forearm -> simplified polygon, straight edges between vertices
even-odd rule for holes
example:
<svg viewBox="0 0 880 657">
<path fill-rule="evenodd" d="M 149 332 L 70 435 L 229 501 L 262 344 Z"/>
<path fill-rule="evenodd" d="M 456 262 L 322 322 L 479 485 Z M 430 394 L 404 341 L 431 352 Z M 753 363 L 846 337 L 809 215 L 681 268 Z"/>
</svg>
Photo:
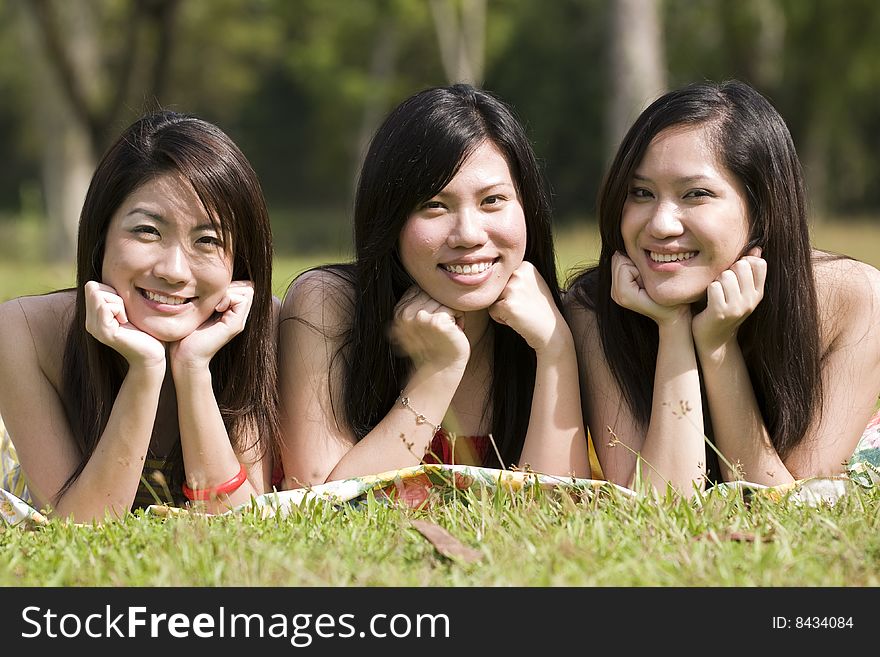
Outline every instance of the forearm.
<svg viewBox="0 0 880 657">
<path fill-rule="evenodd" d="M 533 471 L 563 476 L 591 477 L 586 437 L 581 410 L 576 353 L 571 335 L 566 331 L 557 349 L 552 352 L 544 351 L 537 353 L 537 362 L 529 425 L 519 463 L 521 467 L 529 466 Z"/>
<path fill-rule="evenodd" d="M 362 439 L 355 444 L 343 455 L 327 477 L 327 481 L 343 479 L 408 467 L 418 464 L 425 454 L 436 432 L 434 427 L 442 422 L 462 378 L 463 369 L 447 368 L 437 371 L 416 370 L 404 389 L 411 408 L 407 408 L 401 403 L 396 403 L 384 418 Z M 426 422 L 419 422 L 417 415 L 423 416 Z"/>
<path fill-rule="evenodd" d="M 637 467 L 641 472 L 641 478 L 662 492 L 669 483 L 677 490 L 687 496 L 693 495 L 696 486 L 702 490 L 706 470 L 704 432 L 699 375 L 690 326 L 689 318 L 684 318 L 659 327 L 659 344 L 653 391 L 651 417 Z M 634 482 L 637 473 L 633 472 Z"/>
<path fill-rule="evenodd" d="M 150 444 L 164 373 L 164 366 L 144 369 L 131 368 L 124 379 L 116 398 L 106 427 L 94 451 L 80 475 L 58 502 L 52 512 L 59 517 L 68 517 L 77 522 L 102 521 L 109 515 L 119 517 L 130 511 L 142 475 L 145 457 Z"/>
<path fill-rule="evenodd" d="M 699 352 L 713 427 L 713 432 L 716 445 L 723 456 L 720 460 L 723 478 L 727 481 L 741 479 L 766 485 L 776 485 L 793 481 L 793 477 L 783 463 L 772 444 L 757 402 L 749 374 L 738 343 L 734 342 L 709 353 Z"/>
<path fill-rule="evenodd" d="M 205 502 L 205 509 L 211 513 L 222 513 L 230 508 L 249 501 L 251 497 L 265 492 L 261 480 L 254 483 L 251 478 L 260 475 L 262 471 L 258 464 L 242 463 L 243 458 L 233 449 L 213 391 L 210 371 L 206 365 L 201 367 L 177 367 L 174 372 L 181 445 L 187 484 L 192 490 L 210 490 L 228 481 L 239 473 L 243 464 L 252 475 L 233 491 L 210 496 Z"/>
</svg>

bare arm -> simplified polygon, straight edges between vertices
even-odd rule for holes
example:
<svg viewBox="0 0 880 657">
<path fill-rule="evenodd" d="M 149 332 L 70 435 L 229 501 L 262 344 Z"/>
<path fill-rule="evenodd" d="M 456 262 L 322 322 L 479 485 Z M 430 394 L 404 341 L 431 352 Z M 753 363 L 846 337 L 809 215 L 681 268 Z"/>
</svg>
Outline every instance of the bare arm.
<svg viewBox="0 0 880 657">
<path fill-rule="evenodd" d="M 792 480 L 772 445 L 737 338 L 739 328 L 762 300 L 767 268 L 759 247 L 755 247 L 724 271 L 707 287 L 707 307 L 693 318 L 694 340 L 702 368 L 708 403 L 712 417 L 715 443 L 722 455 L 720 465 L 724 480 L 742 479 L 772 485 L 788 482 Z"/>
<path fill-rule="evenodd" d="M 528 464 L 534 471 L 564 476 L 587 478 L 591 476 L 586 436 L 581 409 L 576 355 L 570 329 L 555 304 L 546 283 L 531 263 L 526 261 L 515 271 L 499 299 L 490 309 L 490 314 L 495 321 L 511 327 L 524 338 L 536 352 L 536 373 L 528 428 L 519 462 L 521 466 Z"/>
<path fill-rule="evenodd" d="M 815 264 L 820 309 L 822 344 L 828 351 L 823 361 L 822 378 L 824 396 L 821 417 L 812 424 L 804 441 L 794 449 L 784 463 L 796 478 L 842 473 L 844 465 L 852 455 L 880 397 L 880 271 L 862 262 L 839 260 Z"/>
<path fill-rule="evenodd" d="M 80 462 L 80 456 L 58 392 L 62 340 L 58 340 L 59 316 L 69 321 L 72 296 L 49 295 L 7 302 L 0 307 L 0 325 L 4 329 L 0 349 L 0 410 L 14 443 L 36 503 L 41 506 L 49 505 Z M 55 515 L 83 522 L 104 520 L 107 513 L 117 516 L 127 513 L 135 497 L 152 431 L 165 368 L 164 359 L 157 362 L 136 362 L 131 364 L 113 406 L 108 423 L 93 453 L 81 474 L 52 509 Z"/>
<path fill-rule="evenodd" d="M 205 502 L 208 512 L 222 512 L 266 491 L 268 487 L 267 470 L 258 454 L 253 439 L 244 441 L 252 445 L 247 454 L 237 454 L 233 448 L 223 421 L 212 386 L 212 377 L 209 367 L 212 357 L 237 334 L 242 330 L 250 310 L 254 292 L 252 284 L 246 281 L 234 281 L 228 288 L 227 295 L 218 310 L 221 314 L 219 318 L 211 319 L 193 333 L 170 347 L 171 368 L 176 390 L 181 444 L 188 486 L 193 489 L 210 490 L 232 479 L 244 465 L 249 478 L 228 494 L 212 495 Z"/>
<path fill-rule="evenodd" d="M 283 302 L 279 346 L 283 446 L 282 451 L 286 487 L 314 485 L 325 481 L 381 472 L 417 464 L 433 438 L 431 423 L 440 423 L 449 406 L 463 374 L 469 351 L 467 340 L 450 311 L 415 290 L 401 301 L 395 323 L 406 352 L 413 356 L 414 368 L 405 389 L 413 408 L 429 419 L 430 423 L 418 424 L 412 411 L 398 404 L 359 442 L 346 423 L 341 406 L 341 375 L 333 359 L 342 344 L 343 334 L 351 322 L 351 306 L 343 301 L 351 298 L 352 291 L 331 273 L 316 271 L 301 277 L 290 289 Z M 337 396 L 331 400 L 331 385 Z"/>
<path fill-rule="evenodd" d="M 728 386 L 723 403 L 719 403 L 716 433 L 720 448 L 732 459 L 740 462 L 746 479 L 767 485 L 774 485 L 807 477 L 841 474 L 874 410 L 880 390 L 880 272 L 862 263 L 843 260 L 816 264 L 816 275 L 820 306 L 822 344 L 827 351 L 822 363 L 823 404 L 802 442 L 797 445 L 783 462 L 771 444 L 757 405 L 739 348 L 722 352 L 717 365 L 708 367 L 704 364 L 708 389 L 711 375 Z M 711 406 L 715 422 L 715 406 Z"/>
<path fill-rule="evenodd" d="M 637 271 L 628 259 L 614 256 L 615 281 L 612 293 L 618 303 L 652 318 L 658 324 L 659 342 L 650 419 L 647 427 L 641 426 L 629 408 L 606 359 L 594 313 L 570 300 L 567 311 L 577 347 L 584 413 L 604 475 L 612 482 L 625 486 L 633 486 L 640 470 L 641 480 L 662 491 L 669 484 L 687 496 L 704 485 L 705 465 L 705 446 L 699 378 L 690 327 L 690 314 L 687 308 L 668 309 L 657 306 L 638 285 Z"/>
</svg>

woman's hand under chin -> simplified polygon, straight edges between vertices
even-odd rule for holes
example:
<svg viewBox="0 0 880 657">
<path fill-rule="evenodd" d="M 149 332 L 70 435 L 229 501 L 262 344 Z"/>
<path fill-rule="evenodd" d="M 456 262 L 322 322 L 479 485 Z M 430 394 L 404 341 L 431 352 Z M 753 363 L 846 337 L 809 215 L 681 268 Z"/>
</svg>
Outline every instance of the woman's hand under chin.
<svg viewBox="0 0 880 657">
<path fill-rule="evenodd" d="M 550 289 L 533 264 L 524 260 L 513 273 L 498 299 L 488 310 L 493 320 L 514 330 L 537 352 L 553 351 L 554 347 L 560 347 L 567 343 L 568 331 L 560 331 L 560 327 L 567 326 L 554 302 Z"/>
<path fill-rule="evenodd" d="M 189 335 L 182 339 L 169 345 L 169 351 L 172 367 L 185 367 L 189 368 L 206 367 L 217 352 L 243 330 L 253 302 L 254 289 L 252 281 L 232 281 L 227 289 L 226 294 L 215 308 L 215 314 Z"/>
<path fill-rule="evenodd" d="M 125 358 L 130 367 L 141 366 L 151 368 L 165 366 L 165 345 L 154 337 L 139 329 L 129 322 L 123 300 L 114 288 L 96 281 L 88 281 L 84 287 L 86 316 L 85 323 L 86 331 L 102 343 L 112 348 Z"/>
<path fill-rule="evenodd" d="M 707 307 L 694 317 L 692 324 L 695 343 L 700 352 L 709 353 L 723 347 L 736 339 L 738 329 L 745 320 L 755 309 L 762 300 L 767 270 L 767 262 L 761 257 L 762 253 L 760 247 L 755 247 L 718 276 L 707 288 Z"/>
<path fill-rule="evenodd" d="M 418 287 L 414 285 L 405 292 L 395 307 L 394 316 L 389 332 L 389 338 L 399 352 L 412 360 L 415 367 L 429 366 L 439 371 L 448 367 L 458 367 L 463 370 L 470 357 L 470 345 L 463 329 L 464 314 L 444 306 Z"/>
<path fill-rule="evenodd" d="M 638 269 L 631 259 L 620 252 L 616 252 L 612 257 L 612 276 L 611 295 L 613 300 L 622 307 L 638 313 L 651 319 L 659 325 L 668 322 L 673 322 L 690 315 L 690 307 L 686 304 L 674 306 L 662 306 L 653 300 L 643 286 L 641 276 Z"/>
</svg>

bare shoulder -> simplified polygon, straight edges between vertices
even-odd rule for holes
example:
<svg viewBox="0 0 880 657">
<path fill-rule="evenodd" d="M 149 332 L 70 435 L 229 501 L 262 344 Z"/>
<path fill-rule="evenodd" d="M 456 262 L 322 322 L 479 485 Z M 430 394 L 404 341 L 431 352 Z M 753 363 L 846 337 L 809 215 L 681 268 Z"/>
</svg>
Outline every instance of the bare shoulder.
<svg viewBox="0 0 880 657">
<path fill-rule="evenodd" d="M 333 329 L 337 330 L 348 324 L 352 315 L 355 298 L 353 285 L 344 272 L 333 269 L 313 269 L 299 276 L 288 289 L 281 304 L 280 317 L 282 322 L 292 319 L 322 330 Z"/>
<path fill-rule="evenodd" d="M 866 310 L 865 306 L 877 306 L 880 301 L 880 271 L 874 267 L 861 261 L 842 258 L 829 258 L 821 256 L 814 260 L 814 273 L 820 305 L 832 312 L 847 312 L 847 306 L 860 306 L 853 310 Z"/>
<path fill-rule="evenodd" d="M 814 270 L 820 314 L 829 343 L 848 335 L 858 339 L 875 334 L 880 334 L 880 271 L 866 263 L 851 259 L 824 257 L 820 255 L 814 262 Z"/>
<path fill-rule="evenodd" d="M 0 304 L 0 350 L 3 354 L 3 361 L 13 358 L 18 362 L 29 353 L 35 356 L 40 366 L 53 383 L 59 378 L 65 341 L 73 313 L 76 294 L 72 291 L 64 291 L 44 295 L 20 297 Z"/>
<path fill-rule="evenodd" d="M 0 304 L 0 327 L 12 330 L 26 328 L 39 347 L 59 342 L 59 334 L 65 335 L 73 314 L 75 294 L 72 290 L 41 295 L 20 297 Z"/>
<path fill-rule="evenodd" d="M 597 320 L 595 312 L 590 308 L 586 307 L 577 297 L 569 291 L 563 294 L 563 311 L 565 318 L 569 325 L 575 340 L 578 341 L 589 338 L 595 338 L 598 334 Z"/>
</svg>

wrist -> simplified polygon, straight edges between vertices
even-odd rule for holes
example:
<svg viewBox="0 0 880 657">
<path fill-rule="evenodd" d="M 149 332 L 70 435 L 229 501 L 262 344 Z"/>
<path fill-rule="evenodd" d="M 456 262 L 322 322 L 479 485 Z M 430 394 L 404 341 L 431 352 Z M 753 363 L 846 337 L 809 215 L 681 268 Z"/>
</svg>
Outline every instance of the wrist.
<svg viewBox="0 0 880 657">
<path fill-rule="evenodd" d="M 721 340 L 714 342 L 708 342 L 705 340 L 695 340 L 696 351 L 701 363 L 705 365 L 721 364 L 730 354 L 732 349 L 738 349 L 739 345 L 735 335 L 726 340 Z"/>
<path fill-rule="evenodd" d="M 136 378 L 148 381 L 156 381 L 161 382 L 165 377 L 167 366 L 165 359 L 148 361 L 128 361 L 128 366 L 126 374 L 126 378 Z"/>
<path fill-rule="evenodd" d="M 461 360 L 455 360 L 447 364 L 443 364 L 432 361 L 424 361 L 413 364 L 411 382 L 429 379 L 435 379 L 439 381 L 445 381 L 454 382 L 456 386 L 463 376 L 467 366 L 468 358 Z"/>
<path fill-rule="evenodd" d="M 244 464 L 240 464 L 240 468 L 238 473 L 228 480 L 215 486 L 200 488 L 190 488 L 185 481 L 182 485 L 182 490 L 185 496 L 191 501 L 205 501 L 215 499 L 221 496 L 228 496 L 242 486 L 247 479 L 247 471 Z"/>
<path fill-rule="evenodd" d="M 210 360 L 199 359 L 197 360 L 184 360 L 172 359 L 171 364 L 171 371 L 173 379 L 177 382 L 193 379 L 206 377 L 210 380 L 211 375 L 210 370 Z"/>
<path fill-rule="evenodd" d="M 682 336 L 686 336 L 688 340 L 693 341 L 694 338 L 691 320 L 688 312 L 688 316 L 680 314 L 673 317 L 666 318 L 665 321 L 657 321 L 659 338 L 672 338 Z"/>
<path fill-rule="evenodd" d="M 693 318 L 693 314 L 690 305 L 685 304 L 669 307 L 665 307 L 663 313 L 653 318 L 659 326 L 677 326 L 683 324 L 690 324 Z"/>
<path fill-rule="evenodd" d="M 557 358 L 574 351 L 574 341 L 571 332 L 568 328 L 567 324 L 563 323 L 559 324 L 550 337 L 543 345 L 534 348 L 538 359 L 547 358 Z"/>
</svg>

